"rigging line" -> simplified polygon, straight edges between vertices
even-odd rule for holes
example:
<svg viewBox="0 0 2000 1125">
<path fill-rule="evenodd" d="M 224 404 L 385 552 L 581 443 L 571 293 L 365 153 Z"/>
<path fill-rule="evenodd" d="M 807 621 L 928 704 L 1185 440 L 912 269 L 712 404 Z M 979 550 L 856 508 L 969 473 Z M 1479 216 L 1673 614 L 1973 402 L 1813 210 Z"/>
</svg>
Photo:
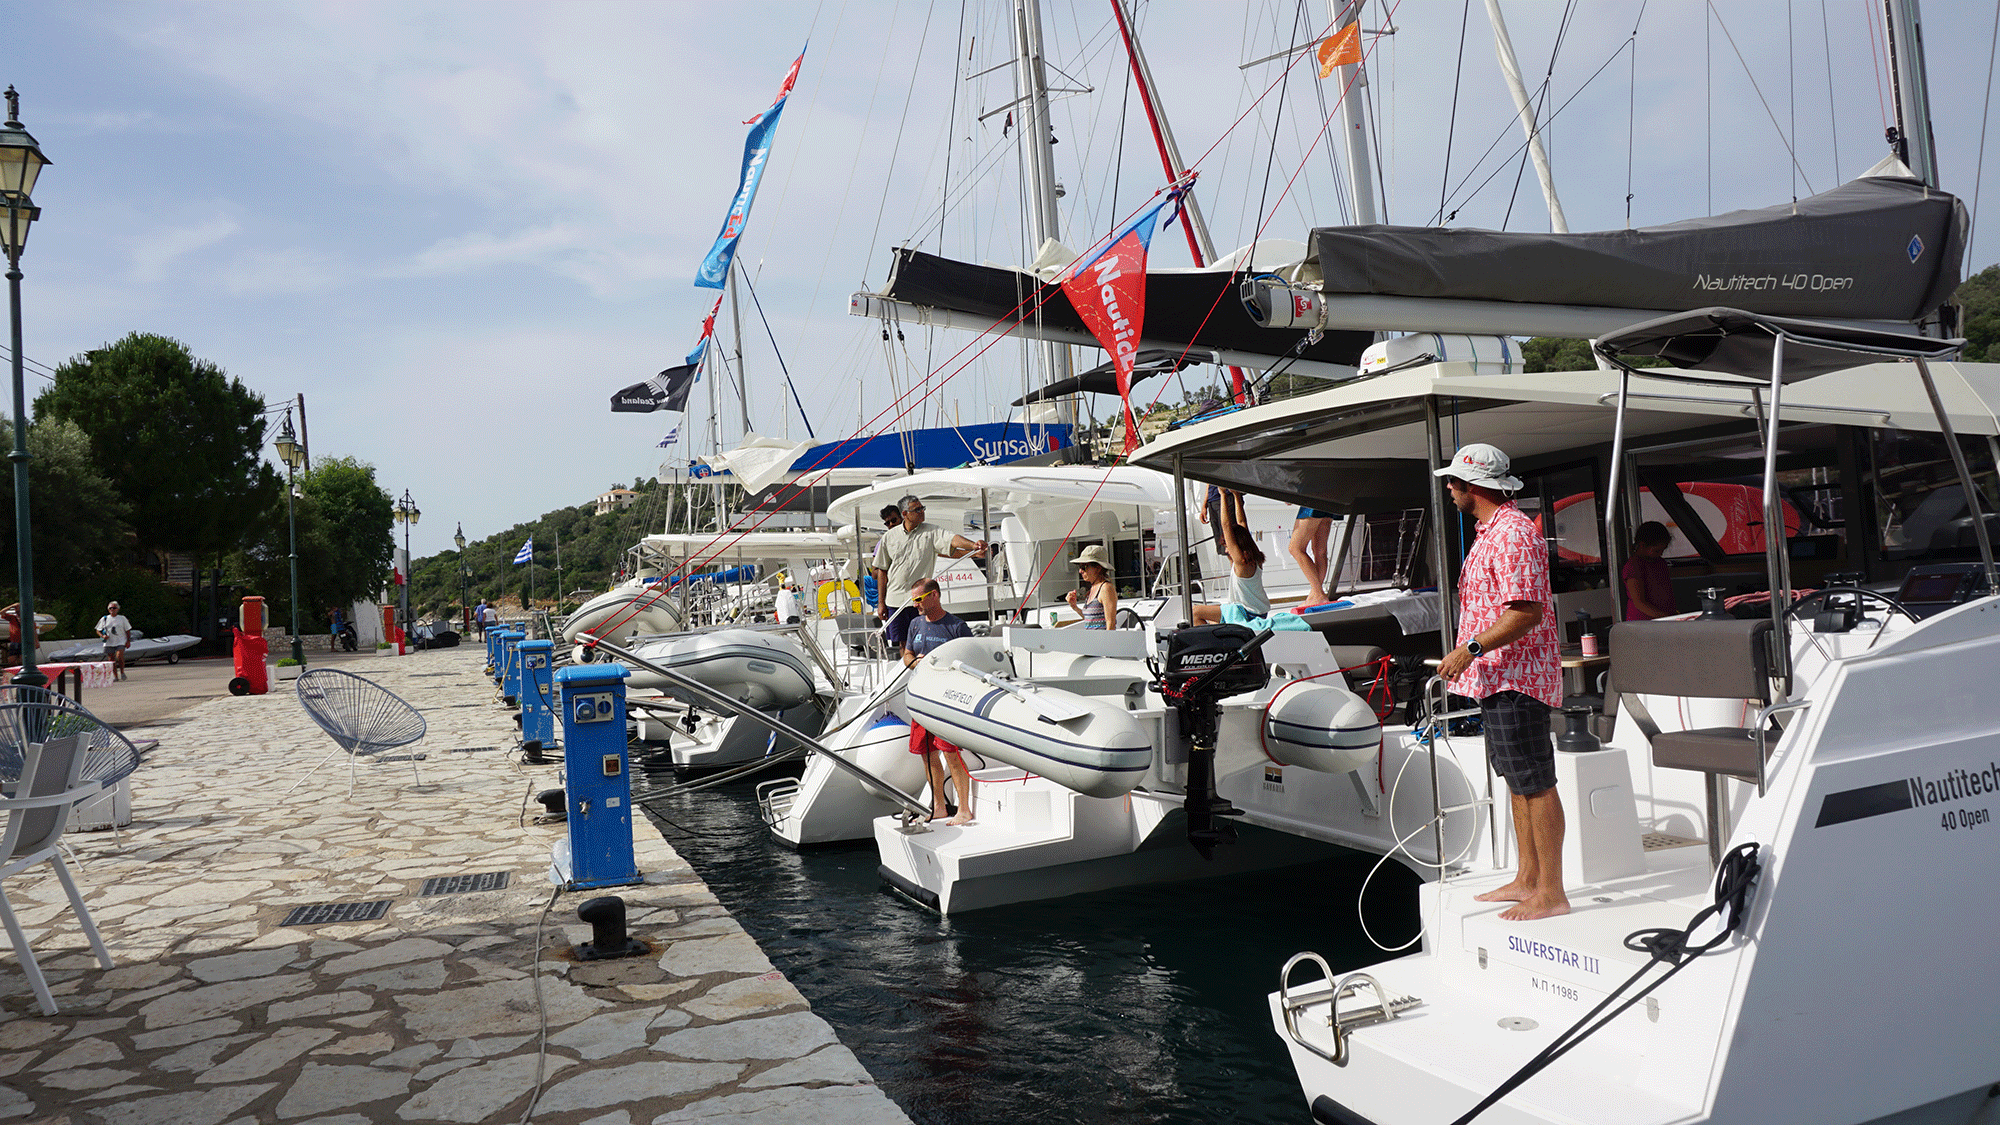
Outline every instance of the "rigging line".
<svg viewBox="0 0 2000 1125">
<path fill-rule="evenodd" d="M 1827 10 L 1827 0 L 1820 0 L 1822 23 L 1822 33 L 1825 62 L 1833 154 L 1834 174 L 1833 181 L 1837 184 L 1841 182 L 1842 177 L 1838 146 L 1838 118 L 1831 64 L 1829 20 Z"/>
<path fill-rule="evenodd" d="M 1246 108 L 1231 124 L 1204 152 L 1193 161 L 1186 164 L 1189 171 L 1199 168 L 1209 155 L 1238 127 L 1252 110 Z M 1277 79 L 1272 82 L 1252 104 L 1251 109 L 1255 109 L 1286 77 L 1290 72 L 1302 59 L 1313 56 L 1313 52 L 1300 52 L 1291 58 Z M 1317 38 L 1323 38 L 1333 30 L 1333 24 L 1330 20 L 1321 30 Z"/>
<path fill-rule="evenodd" d="M 956 108 L 961 82 L 961 65 L 956 49 L 956 43 L 964 41 L 966 0 L 960 0 L 958 28 L 953 41 L 953 74 L 951 84 L 951 92 L 945 128 L 944 162 L 940 192 L 940 215 L 948 208 L 951 182 L 950 172 L 956 120 Z M 938 253 L 940 257 L 944 254 L 943 224 L 941 219 L 938 232 Z"/>
<path fill-rule="evenodd" d="M 1440 205 L 1438 209 L 1438 225 L 1446 225 L 1457 213 L 1446 214 L 1448 202 L 1449 173 L 1463 73 L 1463 55 L 1469 24 L 1469 0 L 1464 0 L 1451 106 L 1443 157 L 1443 169 L 1440 179 Z"/>
<path fill-rule="evenodd" d="M 1975 181 L 1974 200 L 1966 237 L 1967 259 L 1971 259 L 1970 248 L 1973 244 L 1973 235 L 1979 215 L 1980 188 L 1983 181 L 1983 156 L 1987 133 L 1988 118 L 1990 113 L 1996 50 L 2000 50 L 2000 3 L 1996 3 L 1994 30 L 1989 47 L 1989 61 L 1985 96 L 1982 108 L 1980 139 L 1977 162 L 1975 166 Z"/>
<path fill-rule="evenodd" d="M 889 161 L 887 178 L 893 180 L 896 165 L 904 132 L 907 125 L 916 82 L 921 68 L 913 65 L 905 102 L 893 143 Z M 890 193 L 885 190 L 880 201 L 874 227 L 866 245 L 870 247 L 876 246 Z M 927 38 L 934 7 L 926 4 L 925 18 L 916 52 L 917 57 L 921 59 Z M 865 286 L 867 280 L 865 258 L 861 283 Z"/>
<path fill-rule="evenodd" d="M 1796 109 L 1797 96 L 1796 85 L 1796 53 L 1794 33 L 1794 0 L 1786 0 L 1787 32 L 1788 128 L 1793 136 L 1797 136 Z M 1796 162 L 1792 182 L 1792 198 L 1795 203 L 1798 197 L 1797 188 L 1798 180 Z"/>
<path fill-rule="evenodd" d="M 1548 117 L 1547 122 L 1552 123 L 1613 63 L 1628 49 L 1629 42 L 1622 43 L 1585 82 Z M 1468 192 L 1459 204 L 1460 208 L 1475 194 L 1482 189 L 1496 176 L 1505 169 L 1503 163 Z M 1525 149 L 1528 142 L 1524 140 L 1517 149 L 1509 153 L 1508 159 L 1510 163 L 1514 155 Z M 1545 126 L 1542 131 L 1545 137 L 1547 132 Z M 1467 174 L 1468 181 L 1471 173 Z M 1461 181 L 1462 188 L 1465 181 Z"/>
<path fill-rule="evenodd" d="M 781 370 L 786 387 L 790 390 L 795 404 L 808 431 L 808 437 L 817 438 L 794 384 L 790 377 L 788 367 L 783 358 L 781 350 L 766 316 L 761 307 L 761 302 L 747 273 L 739 270 L 739 276 L 749 291 L 760 320 L 765 328 Z"/>
<path fill-rule="evenodd" d="M 1784 147 L 1800 180 L 1804 182 L 1810 194 L 1817 191 L 1800 165 L 1790 137 L 1786 136 L 1776 120 L 1774 111 L 1762 92 L 1731 32 L 1712 0 L 1706 0 L 1705 7 L 1714 14 L 1716 23 L 1723 31 L 1725 36 L 1757 95 Z"/>
<path fill-rule="evenodd" d="M 1714 135 L 1713 122 L 1714 90 L 1712 60 L 1712 18 L 1704 8 L 1704 62 L 1705 126 L 1704 132 L 1706 167 L 1706 215 L 1714 215 L 1713 192 L 1713 139 Z"/>
<path fill-rule="evenodd" d="M 1266 167 L 1261 187 L 1257 211 L 1259 215 L 1265 215 L 1270 180 L 1275 161 L 1275 152 L 1279 138 L 1279 132 L 1287 99 L 1281 95 L 1276 101 L 1276 108 L 1271 125 Z M 1256 239 L 1252 239 L 1250 257 L 1254 263 Z M 1298 14 L 1303 15 L 1303 0 L 1299 0 Z M 1288 82 L 1290 68 L 1287 68 L 1284 79 Z"/>
<path fill-rule="evenodd" d="M 1352 223 L 1354 211 L 1347 196 L 1347 186 L 1336 156 L 1335 146 L 1329 145 L 1325 148 L 1330 178 L 1334 190 L 1337 213 L 1340 217 L 1343 225 Z M 1330 110 L 1326 103 L 1324 82 L 1316 80 L 1313 84 L 1314 95 L 1323 118 L 1329 116 Z M 1303 14 L 1303 0 L 1301 0 L 1301 17 Z"/>
<path fill-rule="evenodd" d="M 1629 70 L 1628 89 L 1627 191 L 1625 197 L 1625 226 L 1629 231 L 1632 227 L 1634 141 L 1636 126 L 1636 74 L 1637 34 L 1643 19 L 1646 3 L 1642 2 L 1629 39 L 1631 47 L 1628 57 Z M 1787 0 L 1788 12 L 1791 0 Z"/>
<path fill-rule="evenodd" d="M 1886 93 L 1883 77 L 1883 48 L 1877 41 L 1875 20 L 1863 9 L 1863 21 L 1868 33 L 1871 49 L 1871 60 L 1874 66 L 1878 99 L 1878 109 L 1885 134 L 1889 126 L 1889 118 Z"/>
</svg>

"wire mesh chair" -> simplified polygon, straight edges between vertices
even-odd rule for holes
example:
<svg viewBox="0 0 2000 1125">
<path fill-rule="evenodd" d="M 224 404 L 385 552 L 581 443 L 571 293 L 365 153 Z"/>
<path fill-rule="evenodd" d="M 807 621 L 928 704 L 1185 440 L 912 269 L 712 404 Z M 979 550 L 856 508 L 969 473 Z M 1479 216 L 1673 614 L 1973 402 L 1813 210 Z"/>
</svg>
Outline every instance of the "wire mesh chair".
<svg viewBox="0 0 2000 1125">
<path fill-rule="evenodd" d="M 427 722 L 414 707 L 383 687 L 360 676 L 335 669 L 312 669 L 299 676 L 295 684 L 299 702 L 309 716 L 337 745 L 286 792 L 287 796 L 336 754 L 344 750 L 350 757 L 350 799 L 354 791 L 358 760 L 418 742 L 427 732 Z M 407 757 L 417 784 L 422 784 L 416 765 L 419 756 L 411 752 Z"/>
<path fill-rule="evenodd" d="M 0 783 L 9 783 L 21 773 L 25 747 L 54 738 L 78 735 L 83 758 L 80 782 L 95 782 L 108 789 L 137 769 L 146 755 L 127 738 L 66 695 L 43 688 L 17 684 L 0 685 Z"/>
<path fill-rule="evenodd" d="M 62 725 L 79 727 L 71 733 L 15 743 L 18 756 L 0 783 L 6 795 L 0 798 L 0 810 L 6 817 L 4 830 L 0 830 L 0 888 L 5 879 L 45 862 L 53 867 L 101 968 L 110 970 L 114 963 L 91 918 L 61 851 L 60 840 L 77 803 L 102 793 L 107 782 L 83 779 L 82 775 L 91 765 L 88 731 L 81 729 L 76 712 L 42 703 L 0 703 L 6 726 L 15 736 L 41 728 Z M 27 937 L 4 891 L 0 889 L 0 917 L 44 1015 L 55 1015 L 57 1007 Z M 105 753 L 100 750 L 98 768 L 103 769 Z M 81 717 L 103 730 L 86 712 Z"/>
</svg>

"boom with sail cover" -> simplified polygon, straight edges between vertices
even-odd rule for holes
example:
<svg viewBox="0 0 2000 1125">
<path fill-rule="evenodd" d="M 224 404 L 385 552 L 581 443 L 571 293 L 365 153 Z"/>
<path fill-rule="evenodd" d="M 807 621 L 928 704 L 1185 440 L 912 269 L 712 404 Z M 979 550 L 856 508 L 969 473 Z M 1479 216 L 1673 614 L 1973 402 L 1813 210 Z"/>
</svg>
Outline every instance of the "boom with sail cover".
<svg viewBox="0 0 2000 1125">
<path fill-rule="evenodd" d="M 1792 203 L 1637 229 L 1575 234 L 1554 234 L 1377 225 L 1319 228 L 1312 232 L 1306 274 L 1318 273 L 1318 289 L 1328 298 L 1358 294 L 1676 311 L 1722 304 L 1766 315 L 1914 323 L 1937 309 L 1957 286 L 1968 218 L 1960 199 L 1924 184 L 1891 158 L 1847 185 Z"/>
</svg>

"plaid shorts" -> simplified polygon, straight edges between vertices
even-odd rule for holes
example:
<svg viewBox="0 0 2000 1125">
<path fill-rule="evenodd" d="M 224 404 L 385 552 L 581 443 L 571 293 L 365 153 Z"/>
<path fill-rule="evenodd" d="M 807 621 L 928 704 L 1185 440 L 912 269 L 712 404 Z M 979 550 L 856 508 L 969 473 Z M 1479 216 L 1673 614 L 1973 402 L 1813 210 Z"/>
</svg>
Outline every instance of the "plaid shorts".
<svg viewBox="0 0 2000 1125">
<path fill-rule="evenodd" d="M 1479 700 L 1489 760 L 1493 770 L 1504 778 L 1513 794 L 1525 796 L 1555 788 L 1554 747 L 1551 737 L 1551 708 L 1539 700 L 1520 692 L 1507 689 Z"/>
</svg>

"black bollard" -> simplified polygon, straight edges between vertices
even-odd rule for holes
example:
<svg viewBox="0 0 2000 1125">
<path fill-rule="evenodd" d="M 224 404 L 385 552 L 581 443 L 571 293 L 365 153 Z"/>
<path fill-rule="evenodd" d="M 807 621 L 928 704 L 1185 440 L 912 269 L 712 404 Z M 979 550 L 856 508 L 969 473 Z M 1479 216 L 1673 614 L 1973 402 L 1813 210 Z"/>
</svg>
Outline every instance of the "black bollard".
<svg viewBox="0 0 2000 1125">
<path fill-rule="evenodd" d="M 566 789 L 562 788 L 552 788 L 537 793 L 535 799 L 546 808 L 548 818 L 566 820 L 567 813 Z"/>
<path fill-rule="evenodd" d="M 626 907 L 622 897 L 613 895 L 591 898 L 579 905 L 576 916 L 592 926 L 592 938 L 590 942 L 575 946 L 573 952 L 580 961 L 613 959 L 642 955 L 651 951 L 645 942 L 630 938 L 626 929 Z"/>
</svg>

